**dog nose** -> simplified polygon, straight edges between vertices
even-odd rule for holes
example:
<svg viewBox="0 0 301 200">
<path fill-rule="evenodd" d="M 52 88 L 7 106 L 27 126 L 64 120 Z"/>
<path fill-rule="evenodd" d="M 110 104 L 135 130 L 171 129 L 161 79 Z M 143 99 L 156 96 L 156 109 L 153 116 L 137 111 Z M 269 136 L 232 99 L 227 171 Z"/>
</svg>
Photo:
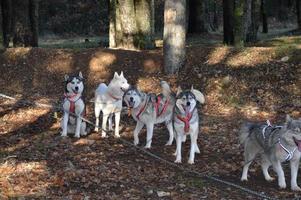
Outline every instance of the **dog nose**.
<svg viewBox="0 0 301 200">
<path fill-rule="evenodd" d="M 186 105 L 189 106 L 190 106 L 190 102 L 187 102 Z"/>
<path fill-rule="evenodd" d="M 130 97 L 130 101 L 132 102 L 134 100 L 133 97 Z"/>
<path fill-rule="evenodd" d="M 79 88 L 76 86 L 75 89 L 77 92 Z"/>
</svg>

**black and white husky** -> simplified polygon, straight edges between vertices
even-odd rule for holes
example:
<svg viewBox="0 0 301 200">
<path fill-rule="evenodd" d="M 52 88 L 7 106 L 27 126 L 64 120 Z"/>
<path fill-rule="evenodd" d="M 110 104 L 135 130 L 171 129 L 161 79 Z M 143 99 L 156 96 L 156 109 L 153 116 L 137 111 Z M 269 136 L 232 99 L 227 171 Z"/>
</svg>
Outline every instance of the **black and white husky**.
<svg viewBox="0 0 301 200">
<path fill-rule="evenodd" d="M 83 116 L 85 113 L 85 104 L 82 98 L 82 94 L 84 89 L 83 78 L 81 71 L 77 76 L 71 76 L 65 75 L 65 89 L 63 106 L 64 114 L 63 118 L 61 122 L 62 131 L 61 136 L 67 136 L 67 133 L 75 133 L 75 137 L 79 138 L 81 134 L 82 135 L 86 135 L 87 134 L 86 127 L 86 122 L 82 120 L 79 116 Z M 75 114 L 76 115 L 72 115 L 71 113 Z"/>
<path fill-rule="evenodd" d="M 241 179 L 243 181 L 248 181 L 248 170 L 250 165 L 257 156 L 261 156 L 261 165 L 264 177 L 268 182 L 275 179 L 269 175 L 268 169 L 271 165 L 278 176 L 278 184 L 280 188 L 286 188 L 286 183 L 283 169 L 282 168 L 281 163 L 285 161 L 290 161 L 291 177 L 291 190 L 297 191 L 301 191 L 301 188 L 297 184 L 297 178 L 299 165 L 301 154 L 301 119 L 292 119 L 288 114 L 284 126 L 273 126 L 269 123 L 260 123 L 248 122 L 243 124 L 240 133 L 240 141 L 244 146 L 244 158 L 245 162 Z"/>
<path fill-rule="evenodd" d="M 183 90 L 179 87 L 177 92 L 176 99 L 176 104 L 173 117 L 173 124 L 176 137 L 176 158 L 175 162 L 180 164 L 182 160 L 181 151 L 182 142 L 186 142 L 186 136 L 190 134 L 191 141 L 190 154 L 188 162 L 190 164 L 194 164 L 195 153 L 200 153 L 200 151 L 197 144 L 197 140 L 199 131 L 199 117 L 198 112 L 196 107 L 198 102 L 203 104 L 205 101 L 204 95 L 199 91 L 195 89 L 191 88 L 191 90 L 181 91 Z"/>
<path fill-rule="evenodd" d="M 131 111 L 131 114 L 137 123 L 134 132 L 134 143 L 136 146 L 139 142 L 138 134 L 145 125 L 147 129 L 147 133 L 146 142 L 145 148 L 150 148 L 152 143 L 153 131 L 154 125 L 160 123 L 165 123 L 169 132 L 169 139 L 166 145 L 171 145 L 173 141 L 174 135 L 173 137 L 172 116 L 175 103 L 175 99 L 170 89 L 169 85 L 165 81 L 161 81 L 162 94 L 157 96 L 154 94 L 150 94 L 144 93 L 135 88 L 132 88 L 127 91 L 124 96 L 124 100 Z"/>
</svg>

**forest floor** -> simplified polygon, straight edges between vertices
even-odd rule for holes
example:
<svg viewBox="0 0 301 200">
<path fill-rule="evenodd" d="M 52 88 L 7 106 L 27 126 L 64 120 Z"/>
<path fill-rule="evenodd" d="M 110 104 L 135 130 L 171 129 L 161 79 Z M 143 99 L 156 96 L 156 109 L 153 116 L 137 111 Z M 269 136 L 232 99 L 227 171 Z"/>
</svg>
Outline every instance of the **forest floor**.
<svg viewBox="0 0 301 200">
<path fill-rule="evenodd" d="M 60 137 L 59 121 L 62 113 L 56 114 L 53 110 L 23 105 L 22 99 L 59 105 L 62 101 L 64 88 L 63 80 L 64 74 L 82 71 L 85 78 L 86 100 L 92 99 L 94 90 L 100 82 L 108 83 L 115 71 L 123 71 L 130 83 L 138 85 L 141 90 L 148 92 L 160 92 L 159 81 L 164 80 L 169 81 L 174 92 L 178 85 L 188 89 L 192 84 L 206 95 L 206 105 L 199 107 L 199 112 L 202 116 L 198 143 L 202 153 L 196 155 L 195 165 L 188 165 L 187 160 L 190 141 L 186 142 L 183 149 L 183 163 L 179 165 L 185 168 L 212 175 L 269 196 L 280 199 L 289 198 L 301 198 L 301 194 L 289 191 L 289 168 L 286 163 L 284 167 L 288 185 L 288 189 L 279 190 L 276 180 L 270 183 L 265 182 L 258 163 L 251 165 L 249 182 L 245 183 L 240 182 L 243 161 L 242 150 L 237 137 L 240 124 L 245 120 L 259 121 L 269 119 L 275 124 L 282 124 L 287 113 L 295 117 L 301 117 L 301 66 L 301 49 L 300 36 L 279 38 L 250 47 L 238 49 L 229 47 L 206 47 L 196 46 L 187 48 L 187 64 L 177 76 L 167 76 L 162 73 L 163 60 L 161 49 L 146 51 L 131 51 L 96 48 L 84 49 L 16 48 L 8 49 L 0 53 L 0 91 L 22 100 L 16 102 L 0 98 L 0 199 L 158 199 L 158 195 L 166 195 L 161 199 L 260 199 L 235 188 L 186 173 L 159 161 L 112 137 L 103 140 L 99 134 L 93 132 L 86 137 L 79 139 L 71 137 L 64 138 Z M 175 143 L 171 146 L 163 146 L 168 138 L 167 130 L 162 126 L 156 126 L 151 151 L 173 163 L 174 159 Z M 121 124 L 121 137 L 131 142 L 133 141 L 132 133 L 135 125 L 134 121 L 123 114 Z M 87 103 L 89 120 L 94 121 L 93 103 Z M 145 140 L 145 130 L 143 130 L 140 137 L 143 146 Z M 298 180 L 301 186 L 301 176 L 299 172 Z"/>
</svg>

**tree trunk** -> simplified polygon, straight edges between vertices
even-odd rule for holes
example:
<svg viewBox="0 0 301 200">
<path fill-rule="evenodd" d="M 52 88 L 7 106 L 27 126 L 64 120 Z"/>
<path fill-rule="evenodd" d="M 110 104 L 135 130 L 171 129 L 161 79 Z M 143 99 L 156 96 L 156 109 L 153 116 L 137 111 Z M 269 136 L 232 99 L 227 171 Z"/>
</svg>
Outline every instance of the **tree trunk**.
<svg viewBox="0 0 301 200">
<path fill-rule="evenodd" d="M 296 7 L 297 15 L 298 29 L 301 29 L 301 1 L 300 3 L 301 0 L 296 0 Z"/>
<path fill-rule="evenodd" d="M 186 7 L 186 0 L 165 0 L 164 17 L 164 39 L 163 43 L 164 63 L 164 67 L 165 73 L 170 74 L 174 74 L 178 72 L 180 68 L 181 68 L 185 65 L 186 51 L 185 47 L 186 41 L 186 13 L 185 15 Z"/>
<path fill-rule="evenodd" d="M 234 0 L 223 0 L 223 32 L 224 38 L 223 40 L 224 44 L 231 45 L 235 44 L 234 43 L 234 25 L 233 14 L 234 4 Z"/>
<path fill-rule="evenodd" d="M 120 48 L 131 49 L 135 49 L 154 48 L 154 41 L 153 37 L 154 31 L 154 0 L 110 0 L 110 15 L 109 46 L 112 48 L 116 47 Z"/>
<path fill-rule="evenodd" d="M 217 2 L 217 0 L 214 0 L 213 5 L 213 9 L 214 13 L 213 18 L 213 30 L 216 31 L 217 31 L 219 26 L 218 17 Z"/>
<path fill-rule="evenodd" d="M 36 47 L 38 47 L 38 17 L 39 15 L 38 10 L 39 6 L 38 4 L 39 0 L 30 0 L 29 5 L 29 13 L 31 29 L 32 33 L 32 37 L 31 42 L 32 40 L 31 46 Z"/>
<path fill-rule="evenodd" d="M 259 26 L 260 16 L 259 18 L 260 10 L 260 0 L 251 0 L 251 23 L 247 31 L 246 36 L 245 42 L 249 43 L 250 42 L 256 42 L 257 40 L 257 34 Z"/>
<path fill-rule="evenodd" d="M 234 2 L 234 45 L 237 46 L 244 46 L 245 34 L 244 27 L 246 26 L 245 23 L 246 23 L 244 13 L 245 0 L 234 0 L 235 4 Z"/>
<path fill-rule="evenodd" d="M 262 28 L 262 33 L 268 33 L 268 24 L 267 20 L 266 5 L 266 0 L 261 0 L 261 3 L 260 8 L 261 12 Z"/>
<path fill-rule="evenodd" d="M 0 0 L 1 4 L 2 22 L 2 32 L 3 42 L 3 46 L 7 48 L 8 46 L 9 48 L 10 39 L 12 35 L 12 23 L 13 19 L 12 12 L 12 4 L 11 0 Z"/>
</svg>

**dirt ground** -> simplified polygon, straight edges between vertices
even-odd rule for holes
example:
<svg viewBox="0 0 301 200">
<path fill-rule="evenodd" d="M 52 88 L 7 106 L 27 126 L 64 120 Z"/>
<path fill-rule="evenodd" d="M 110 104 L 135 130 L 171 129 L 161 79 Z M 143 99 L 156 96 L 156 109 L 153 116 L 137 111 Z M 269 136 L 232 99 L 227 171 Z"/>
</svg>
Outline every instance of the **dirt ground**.
<svg viewBox="0 0 301 200">
<path fill-rule="evenodd" d="M 191 166 L 187 164 L 188 151 L 190 142 L 186 142 L 183 152 L 183 167 L 215 176 L 264 194 L 277 198 L 301 198 L 301 194 L 292 192 L 288 189 L 278 190 L 277 181 L 270 183 L 265 182 L 258 163 L 251 166 L 249 182 L 245 183 L 240 182 L 243 161 L 242 156 L 242 149 L 237 140 L 239 125 L 245 120 L 252 120 L 256 121 L 269 119 L 276 124 L 282 124 L 287 113 L 295 117 L 301 117 L 301 71 L 300 64 L 294 60 L 284 62 L 280 60 L 282 55 L 276 47 L 253 47 L 241 49 L 226 47 L 190 47 L 187 51 L 187 64 L 177 76 L 167 76 L 162 73 L 163 62 L 161 50 L 141 51 L 112 50 L 99 48 L 87 49 L 55 49 L 33 48 L 12 48 L 0 53 L 0 92 L 21 99 L 28 99 L 32 101 L 60 105 L 63 98 L 63 74 L 82 71 L 85 78 L 85 94 L 87 102 L 92 99 L 94 90 L 100 82 L 109 82 L 115 71 L 123 71 L 130 83 L 147 92 L 160 92 L 159 84 L 160 80 L 168 81 L 175 92 L 178 85 L 188 89 L 192 84 L 206 95 L 206 104 L 198 109 L 202 117 L 198 143 L 202 153 L 196 155 L 195 165 Z M 61 139 L 59 124 L 61 113 L 56 114 L 53 110 L 23 105 L 21 101 L 15 102 L 0 98 L 0 194 L 2 199 L 155 199 L 165 191 L 163 199 L 258 199 L 258 198 L 226 185 L 200 178 L 177 169 L 150 157 L 112 137 L 103 140 L 99 134 L 93 132 L 86 137 L 79 139 L 71 137 Z M 167 130 L 162 126 L 156 126 L 152 147 L 150 151 L 172 162 L 174 161 L 175 144 L 169 147 L 163 146 L 168 138 Z M 129 141 L 133 141 L 132 133 L 135 125 L 133 120 L 124 115 L 121 122 L 122 126 L 121 137 Z M 88 102 L 88 118 L 94 122 L 93 104 Z M 290 185 L 288 164 L 284 165 L 289 189 Z M 145 139 L 145 129 L 140 138 L 143 146 Z M 296 47 L 294 53 L 300 53 L 300 49 Z M 301 177 L 299 173 L 298 179 L 300 184 Z"/>
</svg>

